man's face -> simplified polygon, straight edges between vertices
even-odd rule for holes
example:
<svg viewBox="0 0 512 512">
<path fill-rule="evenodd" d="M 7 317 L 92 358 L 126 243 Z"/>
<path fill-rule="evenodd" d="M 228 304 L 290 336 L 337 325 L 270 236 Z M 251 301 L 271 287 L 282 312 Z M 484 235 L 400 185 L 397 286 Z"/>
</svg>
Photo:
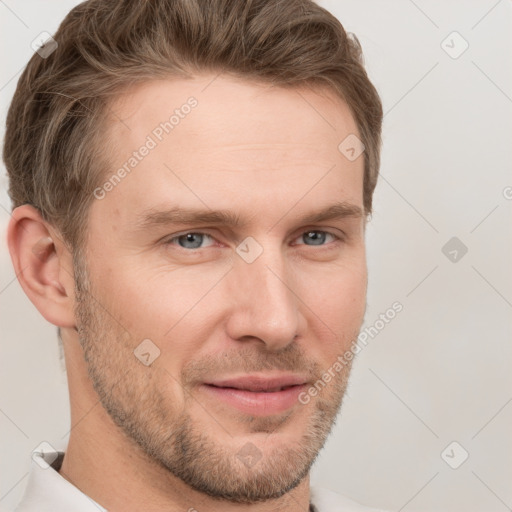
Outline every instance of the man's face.
<svg viewBox="0 0 512 512">
<path fill-rule="evenodd" d="M 347 106 L 327 93 L 323 96 L 309 89 L 285 89 L 246 83 L 212 75 L 191 80 L 157 81 L 138 86 L 111 107 L 115 115 L 109 145 L 113 154 L 108 180 L 137 151 L 137 163 L 92 204 L 88 220 L 87 261 L 79 263 L 86 279 L 77 283 L 77 321 L 89 375 L 105 409 L 150 463 L 156 463 L 200 492 L 244 504 L 279 497 L 298 485 L 307 475 L 334 422 L 345 391 L 350 365 L 346 364 L 306 405 L 297 396 L 315 384 L 356 338 L 363 320 L 367 279 L 364 237 L 364 215 L 353 214 L 358 209 L 363 212 L 363 155 L 351 162 L 338 149 L 339 142 L 358 131 Z M 205 218 L 188 223 L 159 213 L 173 209 L 231 212 L 238 225 Z M 295 376 L 304 386 L 269 392 L 253 390 L 274 376 Z M 351 205 L 346 215 L 312 222 L 302 219 L 336 204 Z M 180 110 L 168 134 L 157 129 L 176 109 Z M 250 382 L 225 382 L 249 375 L 257 379 Z M 197 103 L 192 108 L 181 108 L 192 95 Z M 238 392 L 227 387 L 254 389 Z"/>
</svg>

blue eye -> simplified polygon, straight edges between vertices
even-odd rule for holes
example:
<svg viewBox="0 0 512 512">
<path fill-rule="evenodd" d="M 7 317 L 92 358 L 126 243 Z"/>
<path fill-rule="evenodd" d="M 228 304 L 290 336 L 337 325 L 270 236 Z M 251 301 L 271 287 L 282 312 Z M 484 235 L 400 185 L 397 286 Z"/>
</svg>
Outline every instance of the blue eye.
<svg viewBox="0 0 512 512">
<path fill-rule="evenodd" d="M 303 240 L 309 240 L 313 242 L 311 245 L 316 246 L 321 245 L 325 245 L 326 236 L 330 236 L 336 239 L 340 238 L 331 233 L 325 231 L 313 230 L 304 232 L 301 236 Z M 307 245 L 309 244 L 304 244 Z"/>
<path fill-rule="evenodd" d="M 201 248 L 202 243 L 205 237 L 212 238 L 211 236 L 204 233 L 190 232 L 171 238 L 165 243 L 173 245 L 172 242 L 177 239 L 179 246 L 185 249 L 196 249 Z"/>
<path fill-rule="evenodd" d="M 177 245 L 183 249 L 199 249 L 211 246 L 212 244 L 205 246 L 202 243 L 207 239 L 214 240 L 213 237 L 205 233 L 197 232 L 187 232 L 173 237 L 164 242 L 167 245 Z M 298 245 L 321 246 L 327 245 L 325 240 L 328 236 L 332 237 L 333 241 L 341 240 L 340 237 L 329 232 L 320 230 L 309 230 L 304 232 L 297 238 L 295 240 L 301 239 L 306 243 Z"/>
</svg>

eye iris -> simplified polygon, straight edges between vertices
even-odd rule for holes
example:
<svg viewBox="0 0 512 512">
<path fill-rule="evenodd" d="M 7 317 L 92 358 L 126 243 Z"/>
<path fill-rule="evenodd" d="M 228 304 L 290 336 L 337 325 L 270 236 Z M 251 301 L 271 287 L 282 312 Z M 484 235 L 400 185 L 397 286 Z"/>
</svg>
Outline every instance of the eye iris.
<svg viewBox="0 0 512 512">
<path fill-rule="evenodd" d="M 306 233 L 307 238 L 308 237 L 312 237 L 308 240 L 312 240 L 314 243 L 310 245 L 320 245 L 324 242 L 325 242 L 326 233 L 318 231 L 311 231 Z"/>
<path fill-rule="evenodd" d="M 204 236 L 203 234 L 190 232 L 185 234 L 178 237 L 177 238 L 179 245 L 184 248 L 196 249 L 201 247 Z M 318 231 L 310 231 L 303 234 L 303 240 L 309 239 L 310 243 L 311 241 L 312 243 L 308 245 L 322 245 L 325 241 L 327 234 L 326 232 Z"/>
<path fill-rule="evenodd" d="M 201 246 L 203 238 L 203 235 L 199 233 L 187 233 L 187 234 L 180 236 L 178 239 L 180 246 L 184 247 L 185 248 L 197 248 Z M 185 240 L 185 244 L 191 243 L 191 245 L 183 245 L 182 241 Z M 193 240 L 196 239 L 195 241 Z"/>
</svg>

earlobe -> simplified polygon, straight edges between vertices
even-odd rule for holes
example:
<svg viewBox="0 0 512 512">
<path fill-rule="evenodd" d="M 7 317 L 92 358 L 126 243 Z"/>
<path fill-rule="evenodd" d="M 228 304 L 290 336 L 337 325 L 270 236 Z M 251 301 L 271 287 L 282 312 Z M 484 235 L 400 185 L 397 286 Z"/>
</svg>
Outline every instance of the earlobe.
<svg viewBox="0 0 512 512">
<path fill-rule="evenodd" d="M 74 281 L 71 255 L 65 245 L 54 230 L 43 220 L 39 211 L 31 205 L 21 205 L 14 210 L 8 226 L 7 239 L 9 250 L 18 281 L 29 298 L 46 320 L 59 327 L 74 327 L 76 323 L 74 316 Z"/>
</svg>

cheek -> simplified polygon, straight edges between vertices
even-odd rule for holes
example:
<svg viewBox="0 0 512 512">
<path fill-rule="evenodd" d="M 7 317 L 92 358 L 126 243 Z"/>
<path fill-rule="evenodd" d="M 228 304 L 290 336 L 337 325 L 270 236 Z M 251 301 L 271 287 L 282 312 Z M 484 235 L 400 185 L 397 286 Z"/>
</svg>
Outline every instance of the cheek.
<svg viewBox="0 0 512 512">
<path fill-rule="evenodd" d="M 97 269 L 96 276 L 98 291 L 111 314 L 137 339 L 167 340 L 180 331 L 180 327 L 192 317 L 195 322 L 206 316 L 196 314 L 213 306 L 208 296 L 215 286 L 230 267 L 201 268 L 194 266 L 187 268 L 178 268 L 170 265 L 154 267 L 148 272 L 147 265 L 142 264 L 119 265 Z M 201 321 L 196 327 L 200 328 Z M 218 298 L 218 289 L 215 294 Z"/>
<path fill-rule="evenodd" d="M 357 321 L 365 304 L 367 284 L 367 270 L 364 258 L 355 258 L 351 261 L 333 264 L 329 267 L 318 266 L 303 274 L 304 278 L 300 279 L 302 293 L 305 298 L 310 298 L 319 310 L 314 312 L 319 314 L 323 312 L 327 315 L 334 316 L 335 324 L 349 320 L 348 325 Z"/>
<path fill-rule="evenodd" d="M 338 265 L 328 273 L 316 272 L 310 274 L 301 287 L 301 298 L 308 307 L 302 310 L 308 319 L 308 329 L 316 342 L 312 350 L 317 353 L 314 355 L 327 364 L 335 360 L 338 355 L 346 350 L 357 337 L 363 321 L 366 305 L 367 272 L 365 263 L 362 259 L 358 264 L 346 265 Z"/>
</svg>

